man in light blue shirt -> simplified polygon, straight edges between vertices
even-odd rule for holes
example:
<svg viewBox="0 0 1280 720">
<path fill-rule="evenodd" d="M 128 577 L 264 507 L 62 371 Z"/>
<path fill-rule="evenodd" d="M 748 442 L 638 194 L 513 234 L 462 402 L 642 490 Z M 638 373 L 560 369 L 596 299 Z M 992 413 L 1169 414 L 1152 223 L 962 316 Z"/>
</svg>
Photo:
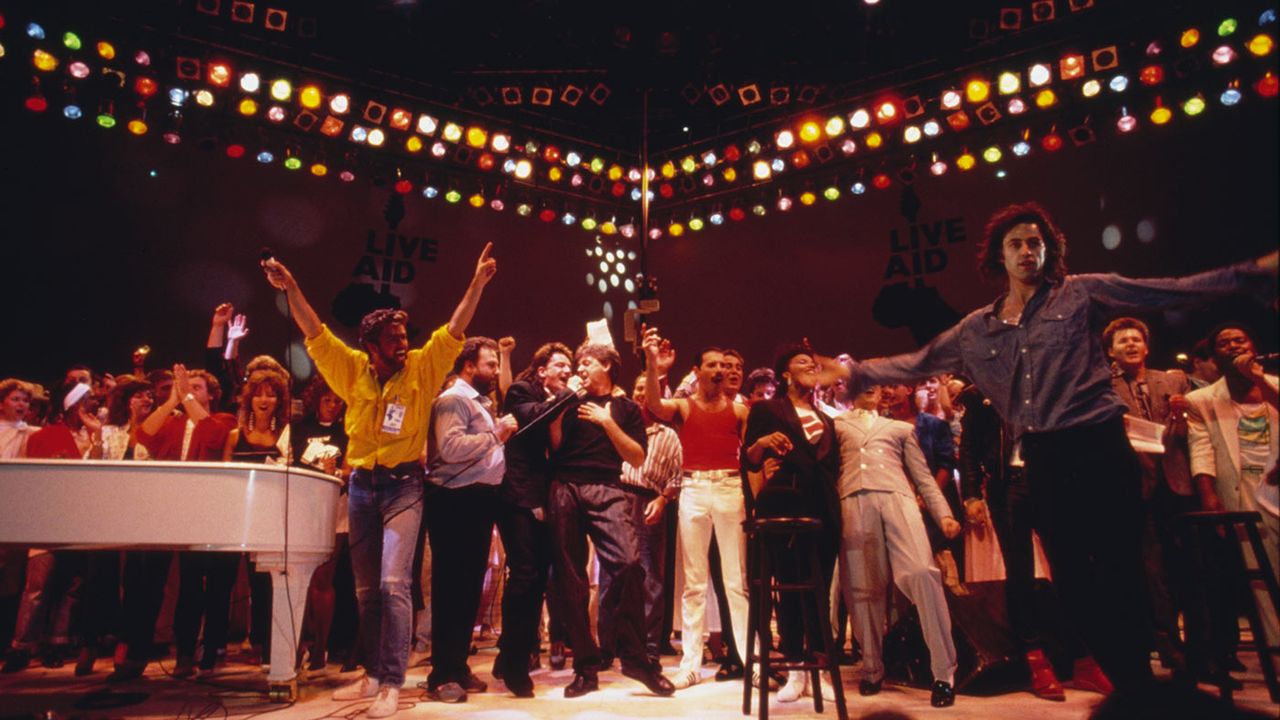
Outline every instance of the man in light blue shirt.
<svg viewBox="0 0 1280 720">
<path fill-rule="evenodd" d="M 467 664 L 474 621 L 480 601 L 495 518 L 497 490 L 505 471 L 503 444 L 518 428 L 514 417 L 494 418 L 488 394 L 496 385 L 499 367 L 496 342 L 487 337 L 468 338 L 455 363 L 456 381 L 434 401 L 428 435 L 428 488 L 425 504 L 426 523 L 432 555 L 432 620 L 433 668 L 427 682 L 427 698 L 447 702 L 464 702 L 468 692 L 484 692 L 488 686 L 471 672 Z"/>
</svg>

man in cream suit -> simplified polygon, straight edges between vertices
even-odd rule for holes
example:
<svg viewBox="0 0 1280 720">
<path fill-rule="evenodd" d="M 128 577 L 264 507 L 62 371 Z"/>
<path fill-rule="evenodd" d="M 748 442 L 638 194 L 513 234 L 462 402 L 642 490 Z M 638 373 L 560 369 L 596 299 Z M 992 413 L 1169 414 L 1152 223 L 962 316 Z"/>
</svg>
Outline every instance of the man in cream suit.
<svg viewBox="0 0 1280 720">
<path fill-rule="evenodd" d="M 930 651 L 934 682 L 931 703 L 938 708 L 954 703 L 953 683 L 957 662 L 947 604 L 938 567 L 934 562 L 921 511 L 916 499 L 918 493 L 948 539 L 956 537 L 961 529 L 930 472 L 911 424 L 876 416 L 880 388 L 872 386 L 854 398 L 854 406 L 834 421 L 842 458 L 838 486 L 843 524 L 840 563 L 843 592 L 863 654 L 863 678 L 858 689 L 863 696 L 878 693 L 883 679 L 882 642 L 885 631 L 888 572 L 892 567 L 894 582 L 918 609 L 923 634 Z"/>
<path fill-rule="evenodd" d="M 1265 374 L 1257 362 L 1253 342 L 1247 331 L 1238 324 L 1223 324 L 1210 334 L 1209 340 L 1222 377 L 1213 384 L 1188 394 L 1188 432 L 1192 474 L 1204 511 L 1257 511 L 1261 513 L 1263 543 L 1273 572 L 1280 568 L 1280 521 L 1275 503 L 1275 469 L 1278 453 L 1277 435 L 1280 427 L 1277 405 L 1280 401 L 1277 376 Z M 1260 583 L 1256 590 L 1268 644 L 1280 644 L 1280 624 Z M 1246 557 L 1251 566 L 1256 562 L 1246 546 Z"/>
</svg>

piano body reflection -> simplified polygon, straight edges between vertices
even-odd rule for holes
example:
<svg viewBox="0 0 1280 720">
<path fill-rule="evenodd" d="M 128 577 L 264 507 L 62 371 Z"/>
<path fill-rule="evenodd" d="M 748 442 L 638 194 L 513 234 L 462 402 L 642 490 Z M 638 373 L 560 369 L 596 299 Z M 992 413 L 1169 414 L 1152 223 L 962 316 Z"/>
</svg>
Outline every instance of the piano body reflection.
<svg viewBox="0 0 1280 720">
<path fill-rule="evenodd" d="M 337 478 L 305 469 L 243 463 L 40 460 L 0 460 L 0 543 L 36 547 L 72 549 L 118 548 L 250 553 L 260 571 L 271 573 L 273 588 L 271 653 L 269 679 L 272 699 L 284 699 L 296 692 L 294 661 L 309 582 L 315 568 L 329 557 L 334 548 L 335 510 L 341 484 Z"/>
</svg>

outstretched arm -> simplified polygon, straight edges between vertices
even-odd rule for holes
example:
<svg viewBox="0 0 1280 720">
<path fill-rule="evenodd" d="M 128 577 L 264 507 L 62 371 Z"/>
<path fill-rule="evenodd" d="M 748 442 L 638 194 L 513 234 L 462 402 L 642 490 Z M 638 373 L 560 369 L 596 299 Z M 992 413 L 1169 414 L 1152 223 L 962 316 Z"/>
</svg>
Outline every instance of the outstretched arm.
<svg viewBox="0 0 1280 720">
<path fill-rule="evenodd" d="M 664 354 L 675 356 L 668 341 L 660 337 L 658 328 L 643 326 L 642 331 L 643 336 L 642 343 L 646 357 L 645 406 L 654 416 L 669 423 L 681 409 L 679 400 L 665 400 L 662 396 L 662 388 L 659 370 Z"/>
<path fill-rule="evenodd" d="M 493 246 L 490 241 L 485 246 L 477 262 L 474 276 L 463 297 L 454 311 L 448 323 L 448 331 L 454 337 L 460 339 L 464 337 L 467 328 L 473 317 L 484 288 L 496 272 L 496 260 L 489 256 Z"/>
<path fill-rule="evenodd" d="M 318 316 L 303 294 L 293 276 L 285 266 L 273 257 L 261 262 L 268 281 L 275 288 L 285 292 L 291 314 L 305 337 L 309 340 L 314 338 L 322 332 L 322 324 Z"/>
</svg>

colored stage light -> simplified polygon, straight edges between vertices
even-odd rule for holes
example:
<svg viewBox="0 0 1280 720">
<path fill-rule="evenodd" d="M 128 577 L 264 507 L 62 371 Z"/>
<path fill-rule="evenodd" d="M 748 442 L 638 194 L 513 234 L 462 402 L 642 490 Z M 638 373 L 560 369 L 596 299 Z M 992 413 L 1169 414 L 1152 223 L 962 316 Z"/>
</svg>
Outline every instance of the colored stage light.
<svg viewBox="0 0 1280 720">
<path fill-rule="evenodd" d="M 858 109 L 849 115 L 849 123 L 852 128 L 857 129 L 865 129 L 870 123 L 870 113 L 864 109 Z"/>
<path fill-rule="evenodd" d="M 478 127 L 473 126 L 466 129 L 466 144 L 471 147 L 476 148 L 483 148 L 487 144 L 488 138 L 487 132 L 483 129 Z"/>
<path fill-rule="evenodd" d="M 843 117 L 839 116 L 832 116 L 826 121 L 824 129 L 827 137 L 836 137 L 842 134 L 845 129 L 845 122 Z"/>
<path fill-rule="evenodd" d="M 1256 82 L 1254 86 L 1256 91 L 1263 97 L 1276 97 L 1278 88 L 1277 78 L 1274 73 L 1268 71 L 1263 77 Z"/>
<path fill-rule="evenodd" d="M 45 72 L 50 72 L 54 70 L 58 67 L 59 62 L 57 58 L 51 54 L 41 49 L 36 49 L 33 54 L 33 64 L 36 69 Z"/>
<path fill-rule="evenodd" d="M 778 210 L 785 212 L 790 210 L 793 206 L 793 200 L 788 196 L 784 194 L 781 194 L 776 201 L 776 206 Z"/>
<path fill-rule="evenodd" d="M 327 166 L 322 163 L 317 162 L 310 167 L 310 171 L 314 176 L 323 177 L 327 174 L 328 170 Z"/>
<path fill-rule="evenodd" d="M 817 198 L 814 192 L 807 190 L 800 194 L 799 199 L 802 205 L 809 206 L 814 204 Z"/>
<path fill-rule="evenodd" d="M 1091 78 L 1082 85 L 1082 95 L 1087 98 L 1091 98 L 1097 96 L 1101 91 L 1101 83 L 1095 78 Z"/>
<path fill-rule="evenodd" d="M 897 116 L 898 112 L 896 106 L 890 101 L 884 101 L 877 106 L 876 111 L 876 115 L 877 121 L 883 124 L 893 121 Z"/>
<path fill-rule="evenodd" d="M 477 166 L 486 171 L 492 170 L 495 164 L 495 157 L 490 153 L 486 152 L 482 152 L 477 159 Z"/>
<path fill-rule="evenodd" d="M 946 119 L 948 124 L 954 131 L 961 131 L 969 127 L 970 123 L 970 117 L 962 110 L 951 113 Z"/>
<path fill-rule="evenodd" d="M 667 229 L 668 234 L 674 237 L 679 237 L 683 235 L 684 231 L 683 225 L 677 222 L 671 222 Z"/>
<path fill-rule="evenodd" d="M 711 210 L 708 216 L 708 221 L 712 224 L 718 226 L 724 224 L 725 216 L 723 210 L 718 206 Z"/>
<path fill-rule="evenodd" d="M 725 168 L 722 172 L 722 176 L 725 181 L 730 183 L 736 181 L 737 176 L 736 169 L 730 166 Z"/>
<path fill-rule="evenodd" d="M 494 152 L 505 153 L 509 151 L 510 147 L 510 136 L 504 133 L 494 133 L 490 139 L 490 147 Z"/>
<path fill-rule="evenodd" d="M 770 166 L 773 173 L 780 173 L 786 170 L 786 163 L 784 159 L 778 156 L 771 161 Z"/>
<path fill-rule="evenodd" d="M 704 221 L 700 218 L 696 216 L 690 218 L 687 225 L 689 229 L 696 232 L 701 231 L 704 227 Z"/>
<path fill-rule="evenodd" d="M 134 86 L 134 90 L 140 97 L 149 98 L 155 94 L 158 90 L 158 85 L 153 78 L 146 76 L 140 76 L 135 79 Z"/>
<path fill-rule="evenodd" d="M 339 179 L 344 182 L 349 183 L 355 181 L 355 173 L 348 169 L 345 169 L 339 172 Z"/>
<path fill-rule="evenodd" d="M 438 120 L 433 116 L 425 114 L 421 114 L 418 118 L 416 129 L 418 133 L 428 136 L 434 134 L 438 126 Z"/>
<path fill-rule="evenodd" d="M 1021 78 L 1017 73 L 1011 72 L 1004 72 L 999 75 L 998 80 L 998 89 L 1001 95 L 1010 95 L 1019 92 L 1021 88 Z"/>
<path fill-rule="evenodd" d="M 96 49 L 99 56 L 106 60 L 113 60 L 116 55 L 116 51 L 113 45 L 106 41 L 101 41 L 96 44 Z"/>
<path fill-rule="evenodd" d="M 1078 79 L 1083 76 L 1085 69 L 1085 60 L 1083 55 L 1077 54 L 1069 54 L 1061 59 L 1059 65 L 1059 72 L 1061 79 L 1066 80 Z"/>
<path fill-rule="evenodd" d="M 269 107 L 265 115 L 268 120 L 275 123 L 282 122 L 286 116 L 286 111 L 280 106 L 274 105 Z"/>
<path fill-rule="evenodd" d="M 88 65 L 81 61 L 74 61 L 68 65 L 68 71 L 71 76 L 76 79 L 84 79 L 88 77 L 90 73 L 90 69 Z"/>
<path fill-rule="evenodd" d="M 329 114 L 322 122 L 320 128 L 320 133 L 329 137 L 335 137 L 342 132 L 344 125 L 343 121 Z"/>
<path fill-rule="evenodd" d="M 353 125 L 349 135 L 350 140 L 357 143 L 364 143 L 367 141 L 369 133 L 368 129 L 358 125 Z"/>
<path fill-rule="evenodd" d="M 1111 90 L 1118 93 L 1123 92 L 1128 88 L 1129 81 L 1126 75 L 1120 74 L 1115 76 L 1109 81 L 1108 85 Z"/>
<path fill-rule="evenodd" d="M 1214 50 L 1211 56 L 1213 63 L 1220 66 L 1228 64 L 1236 58 L 1236 52 L 1230 45 L 1222 45 Z"/>
<path fill-rule="evenodd" d="M 1027 108 L 1025 101 L 1020 97 L 1014 97 L 1009 100 L 1007 107 L 1009 114 L 1014 115 L 1019 115 L 1025 112 Z"/>
<path fill-rule="evenodd" d="M 580 154 L 575 151 L 569 151 L 564 155 L 566 165 L 570 167 L 579 167 L 582 163 L 582 159 Z"/>
<path fill-rule="evenodd" d="M 302 167 L 302 163 L 300 159 L 295 156 L 289 156 L 284 160 L 283 165 L 287 170 L 297 170 Z"/>
<path fill-rule="evenodd" d="M 1270 54 L 1274 48 L 1274 41 L 1268 34 L 1259 34 L 1248 41 L 1248 48 L 1251 54 L 1260 57 Z"/>
<path fill-rule="evenodd" d="M 243 98 L 238 105 L 238 110 L 242 115 L 249 116 L 254 115 L 257 111 L 258 107 L 256 102 L 251 98 Z"/>
<path fill-rule="evenodd" d="M 1151 112 L 1150 117 L 1151 121 L 1157 125 L 1162 125 L 1168 123 L 1172 118 L 1172 112 L 1168 108 L 1158 104 L 1156 108 Z"/>
<path fill-rule="evenodd" d="M 442 131 L 442 138 L 449 142 L 456 143 L 462 138 L 463 132 L 462 127 L 457 124 L 452 122 L 447 122 Z"/>
<path fill-rule="evenodd" d="M 1043 110 L 1051 107 L 1056 103 L 1057 99 L 1056 95 L 1052 89 L 1046 88 L 1037 93 L 1035 100 L 1036 105 Z"/>
<path fill-rule="evenodd" d="M 79 106 L 74 104 L 69 104 L 63 107 L 63 115 L 68 119 L 76 120 L 82 118 L 83 112 Z"/>
<path fill-rule="evenodd" d="M 1031 87 L 1040 87 L 1052 81 L 1052 73 L 1051 68 L 1047 65 L 1042 63 L 1038 63 L 1031 66 L 1028 71 L 1028 82 Z"/>
<path fill-rule="evenodd" d="M 322 97 L 320 89 L 314 85 L 308 85 L 303 87 L 299 93 L 299 101 L 302 106 L 308 109 L 315 109 L 319 108 L 322 102 Z"/>
<path fill-rule="evenodd" d="M 274 154 L 267 150 L 263 150 L 258 153 L 256 157 L 257 161 L 263 164 L 268 164 L 274 161 Z"/>
<path fill-rule="evenodd" d="M 137 50 L 134 55 L 134 62 L 138 65 L 144 67 L 150 66 L 151 62 L 150 54 L 143 50 Z"/>
<path fill-rule="evenodd" d="M 794 145 L 795 139 L 793 133 L 789 130 L 785 129 L 778 132 L 775 136 L 775 144 L 778 149 L 789 149 Z"/>
<path fill-rule="evenodd" d="M 877 132 L 872 131 L 863 139 L 868 148 L 875 149 L 879 148 L 883 143 L 883 137 Z"/>
<path fill-rule="evenodd" d="M 63 34 L 63 43 L 66 48 L 73 51 L 79 51 L 83 45 L 80 38 L 76 33 L 68 31 Z"/>
<path fill-rule="evenodd" d="M 1190 48 L 1195 46 L 1199 42 L 1200 36 L 1200 31 L 1196 28 L 1187 28 L 1180 36 L 1179 42 L 1182 48 Z"/>
<path fill-rule="evenodd" d="M 850 188 L 851 193 L 855 195 L 864 195 L 867 189 L 865 184 L 860 181 L 857 181 L 852 184 Z"/>
<path fill-rule="evenodd" d="M 830 185 L 823 189 L 823 197 L 830 201 L 836 201 L 840 196 L 840 192 L 839 188 L 833 185 Z"/>
<path fill-rule="evenodd" d="M 330 98 L 329 105 L 330 112 L 336 115 L 341 115 L 349 113 L 351 101 L 349 96 L 345 93 L 337 93 Z"/>
<path fill-rule="evenodd" d="M 697 162 L 691 155 L 683 158 L 680 163 L 680 169 L 687 174 L 691 174 L 697 170 Z"/>
<path fill-rule="evenodd" d="M 922 127 L 924 134 L 928 137 L 937 137 L 941 132 L 941 125 L 936 120 L 930 119 L 925 122 Z"/>
<path fill-rule="evenodd" d="M 940 97 L 941 108 L 950 110 L 958 108 L 962 102 L 962 96 L 958 91 L 952 90 L 945 90 Z"/>
<path fill-rule="evenodd" d="M 461 193 L 455 189 L 450 189 L 444 194 L 444 199 L 451 204 L 455 204 L 461 201 L 462 197 Z"/>
<path fill-rule="evenodd" d="M 47 37 L 44 29 L 39 23 L 31 22 L 26 25 L 26 33 L 29 38 L 36 40 L 43 40 Z"/>
<path fill-rule="evenodd" d="M 768 180 L 771 176 L 772 172 L 769 163 L 763 160 L 758 160 L 753 163 L 753 178 L 758 181 Z"/>
<path fill-rule="evenodd" d="M 806 121 L 800 126 L 799 136 L 801 140 L 806 143 L 811 143 L 815 142 L 821 138 L 821 129 L 817 122 L 811 121 Z"/>
<path fill-rule="evenodd" d="M 906 143 L 916 143 L 921 139 L 923 134 L 921 129 L 916 126 L 912 125 L 906 127 L 903 132 L 903 138 Z"/>
<path fill-rule="evenodd" d="M 411 135 L 405 142 L 405 147 L 408 152 L 413 153 L 419 152 L 423 149 L 424 144 L 421 138 L 415 135 Z"/>
<path fill-rule="evenodd" d="M 966 151 L 956 159 L 956 167 L 963 171 L 967 171 L 973 168 L 976 163 L 976 159 L 973 155 Z"/>
<path fill-rule="evenodd" d="M 1223 91 L 1220 96 L 1220 102 L 1226 106 L 1233 106 L 1239 103 L 1242 98 L 1242 94 L 1234 86 Z"/>
<path fill-rule="evenodd" d="M 879 173 L 874 176 L 872 180 L 872 186 L 878 189 L 883 190 L 889 188 L 892 183 L 892 179 L 886 173 Z"/>
<path fill-rule="evenodd" d="M 532 206 L 528 203 L 519 203 L 516 207 L 516 213 L 522 217 L 527 217 L 531 215 L 532 211 Z"/>
<path fill-rule="evenodd" d="M 556 216 L 556 212 L 549 208 L 542 208 L 538 214 L 538 219 L 544 222 L 549 223 L 555 220 Z"/>
<path fill-rule="evenodd" d="M 531 162 L 527 159 L 522 159 L 517 161 L 514 173 L 517 178 L 523 180 L 527 179 L 532 176 L 533 167 Z"/>
<path fill-rule="evenodd" d="M 243 74 L 240 79 L 240 87 L 243 92 L 250 93 L 256 93 L 260 90 L 261 82 L 260 78 L 257 73 L 249 72 Z"/>
<path fill-rule="evenodd" d="M 35 93 L 28 97 L 24 102 L 24 106 L 29 110 L 33 112 L 43 112 L 47 110 L 48 106 L 47 99 L 40 92 L 37 86 Z M 115 124 L 113 119 L 112 124 Z"/>
<path fill-rule="evenodd" d="M 841 141 L 840 147 L 841 151 L 844 155 L 852 155 L 857 149 L 857 143 L 851 138 L 846 138 Z"/>
<path fill-rule="evenodd" d="M 592 158 L 588 165 L 588 169 L 594 174 L 599 175 L 604 169 L 605 165 L 603 159 L 597 156 Z M 686 158 L 686 162 L 694 166 L 695 170 L 697 165 L 693 165 L 692 156 Z M 692 172 L 694 171 L 686 168 L 686 172 Z"/>
<path fill-rule="evenodd" d="M 1011 149 L 1015 156 L 1024 157 L 1028 155 L 1031 150 L 1030 144 L 1025 140 L 1021 140 L 1013 145 Z"/>
<path fill-rule="evenodd" d="M 468 203 L 474 208 L 479 209 L 485 205 L 485 197 L 479 193 L 475 193 L 468 197 Z M 399 182 L 407 182 L 403 180 Z"/>
<path fill-rule="evenodd" d="M 233 143 L 227 146 L 224 153 L 229 157 L 235 159 L 243 157 L 246 151 L 245 147 L 242 145 Z"/>
<path fill-rule="evenodd" d="M 292 87 L 288 80 L 278 79 L 272 82 L 270 90 L 270 95 L 275 99 L 282 102 L 288 101 L 292 94 Z"/>
<path fill-rule="evenodd" d="M 1117 130 L 1122 133 L 1127 133 L 1131 132 L 1137 128 L 1137 119 L 1122 107 L 1120 116 L 1117 120 Z"/>
<path fill-rule="evenodd" d="M 1053 152 L 1060 150 L 1064 146 L 1064 142 L 1061 136 L 1055 132 L 1051 132 L 1041 140 L 1041 145 L 1046 151 Z"/>
<path fill-rule="evenodd" d="M 1003 154 L 999 147 L 993 145 L 986 148 L 983 152 L 983 160 L 989 163 L 996 163 L 1001 159 Z"/>
<path fill-rule="evenodd" d="M 385 133 L 379 128 L 373 128 L 368 131 L 367 142 L 370 146 L 377 147 L 381 147 L 385 142 Z"/>
<path fill-rule="evenodd" d="M 947 164 L 941 160 L 935 160 L 930 166 L 930 171 L 933 175 L 938 176 L 944 175 L 948 168 Z"/>
<path fill-rule="evenodd" d="M 597 221 L 592 215 L 588 215 L 581 220 L 581 227 L 587 231 L 594 231 L 598 225 Z"/>
<path fill-rule="evenodd" d="M 966 85 L 965 91 L 967 100 L 972 104 L 979 104 L 984 102 L 988 99 L 990 92 L 990 87 L 987 81 L 980 79 L 974 79 L 969 81 Z"/>
<path fill-rule="evenodd" d="M 217 87 L 227 87 L 230 85 L 233 75 L 231 68 L 225 63 L 218 62 L 207 64 L 207 78 L 209 83 Z"/>
<path fill-rule="evenodd" d="M 1196 116 L 1200 114 L 1205 110 L 1206 104 L 1204 99 L 1201 95 L 1196 95 L 1184 101 L 1182 105 L 1183 111 L 1189 116 Z"/>
<path fill-rule="evenodd" d="M 798 169 L 807 167 L 810 163 L 810 157 L 808 153 L 801 149 L 792 155 L 791 160 L 792 165 Z"/>
</svg>

